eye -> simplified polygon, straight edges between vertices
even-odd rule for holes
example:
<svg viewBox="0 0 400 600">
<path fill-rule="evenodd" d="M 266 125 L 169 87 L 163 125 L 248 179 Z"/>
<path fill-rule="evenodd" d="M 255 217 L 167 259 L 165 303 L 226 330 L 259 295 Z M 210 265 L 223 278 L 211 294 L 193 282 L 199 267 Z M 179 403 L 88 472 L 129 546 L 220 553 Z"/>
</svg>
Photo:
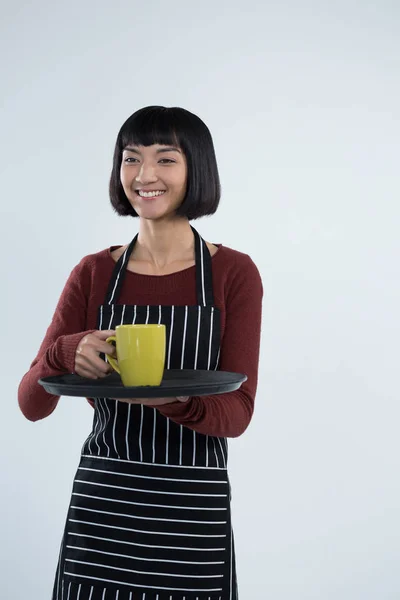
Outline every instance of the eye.
<svg viewBox="0 0 400 600">
<path fill-rule="evenodd" d="M 138 159 L 134 157 L 126 157 L 124 160 L 125 163 L 129 163 L 133 161 L 138 161 Z M 170 163 L 174 163 L 177 161 L 170 159 L 162 159 L 158 162 L 163 163 L 163 162 Z"/>
</svg>

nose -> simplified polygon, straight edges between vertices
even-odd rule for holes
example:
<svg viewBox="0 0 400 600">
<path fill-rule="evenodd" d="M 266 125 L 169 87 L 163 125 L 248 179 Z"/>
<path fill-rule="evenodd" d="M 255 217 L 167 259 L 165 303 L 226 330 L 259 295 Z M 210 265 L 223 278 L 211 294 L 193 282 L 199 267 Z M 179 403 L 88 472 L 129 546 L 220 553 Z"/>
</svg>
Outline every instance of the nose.
<svg viewBox="0 0 400 600">
<path fill-rule="evenodd" d="M 149 165 L 145 165 L 144 162 L 141 166 L 141 167 L 139 172 L 135 178 L 136 181 L 142 184 L 144 184 L 157 181 L 157 177 L 155 173 L 155 171 L 153 167 Z"/>
</svg>

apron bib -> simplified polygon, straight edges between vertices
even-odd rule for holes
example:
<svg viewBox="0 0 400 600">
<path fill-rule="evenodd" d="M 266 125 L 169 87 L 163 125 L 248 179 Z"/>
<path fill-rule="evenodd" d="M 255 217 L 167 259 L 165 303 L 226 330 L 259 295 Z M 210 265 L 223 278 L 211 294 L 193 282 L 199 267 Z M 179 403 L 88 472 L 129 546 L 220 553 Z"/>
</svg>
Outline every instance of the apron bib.
<svg viewBox="0 0 400 600">
<path fill-rule="evenodd" d="M 96 398 L 92 431 L 83 445 L 81 458 L 74 481 L 53 591 L 53 600 L 237 600 L 234 547 L 230 511 L 230 488 L 227 470 L 227 439 L 200 434 L 165 417 L 154 408 L 122 402 L 108 398 Z M 123 305 L 117 303 L 124 280 L 128 261 L 137 239 L 137 234 L 116 264 L 109 284 L 104 304 L 99 307 L 97 328 L 105 330 L 113 329 L 120 324 L 165 324 L 167 337 L 166 369 L 217 369 L 220 351 L 220 312 L 214 305 L 211 257 L 205 242 L 192 226 L 195 239 L 197 306 Z"/>
</svg>

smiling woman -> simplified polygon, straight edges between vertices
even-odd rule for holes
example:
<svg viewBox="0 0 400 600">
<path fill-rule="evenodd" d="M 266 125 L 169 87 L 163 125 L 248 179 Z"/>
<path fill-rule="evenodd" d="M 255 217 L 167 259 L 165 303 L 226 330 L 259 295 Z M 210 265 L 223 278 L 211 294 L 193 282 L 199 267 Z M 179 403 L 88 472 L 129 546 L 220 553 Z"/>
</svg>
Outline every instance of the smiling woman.
<svg viewBox="0 0 400 600">
<path fill-rule="evenodd" d="M 234 600 L 238 599 L 235 554 L 230 505 L 231 493 L 228 472 L 228 438 L 243 434 L 252 417 L 257 386 L 263 288 L 259 272 L 249 256 L 225 246 L 204 241 L 189 221 L 216 212 L 220 198 L 220 182 L 211 134 L 200 118 L 184 109 L 154 106 L 141 109 L 126 120 L 117 137 L 110 181 L 110 201 L 118 215 L 138 218 L 138 232 L 127 245 L 114 246 L 83 257 L 68 279 L 38 353 L 21 382 L 18 391 L 19 406 L 27 418 L 33 421 L 49 416 L 60 398 L 48 393 L 37 383 L 40 378 L 72 372 L 89 379 L 106 378 L 112 370 L 105 357 L 114 353 L 114 346 L 106 341 L 121 324 L 165 324 L 167 339 L 166 369 L 217 370 L 247 374 L 247 381 L 235 392 L 203 396 L 143 399 L 101 397 L 89 400 L 94 409 L 93 427 L 84 443 L 73 489 L 54 583 L 53 600 Z"/>
<path fill-rule="evenodd" d="M 167 217 L 168 215 L 175 214 L 183 202 L 185 197 L 187 184 L 187 162 L 185 156 L 180 149 L 168 146 L 164 147 L 156 143 L 148 147 L 142 146 L 135 147 L 131 144 L 123 149 L 120 171 L 120 178 L 124 193 L 127 199 L 137 215 L 143 218 Z"/>
</svg>

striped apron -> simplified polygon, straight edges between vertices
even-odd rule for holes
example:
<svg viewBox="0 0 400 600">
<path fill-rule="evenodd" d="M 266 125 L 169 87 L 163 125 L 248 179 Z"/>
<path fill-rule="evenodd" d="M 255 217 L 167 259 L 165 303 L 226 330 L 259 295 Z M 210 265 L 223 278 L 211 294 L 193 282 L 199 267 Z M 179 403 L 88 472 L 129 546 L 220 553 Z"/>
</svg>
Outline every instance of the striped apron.
<svg viewBox="0 0 400 600">
<path fill-rule="evenodd" d="M 81 458 L 74 481 L 53 589 L 52 600 L 238 600 L 230 507 L 230 488 L 227 470 L 227 439 L 200 434 L 165 417 L 155 408 L 127 403 L 108 398 L 96 398 L 92 431 L 83 446 Z M 205 242 L 192 226 L 195 238 L 197 306 L 141 306 L 117 304 L 129 258 L 138 236 L 134 238 L 115 266 L 108 288 L 104 305 L 99 307 L 98 329 L 114 329 L 118 324 L 143 323 L 165 324 L 167 336 L 166 369 L 217 369 L 220 349 L 220 312 L 214 306 L 211 257 Z"/>
</svg>

